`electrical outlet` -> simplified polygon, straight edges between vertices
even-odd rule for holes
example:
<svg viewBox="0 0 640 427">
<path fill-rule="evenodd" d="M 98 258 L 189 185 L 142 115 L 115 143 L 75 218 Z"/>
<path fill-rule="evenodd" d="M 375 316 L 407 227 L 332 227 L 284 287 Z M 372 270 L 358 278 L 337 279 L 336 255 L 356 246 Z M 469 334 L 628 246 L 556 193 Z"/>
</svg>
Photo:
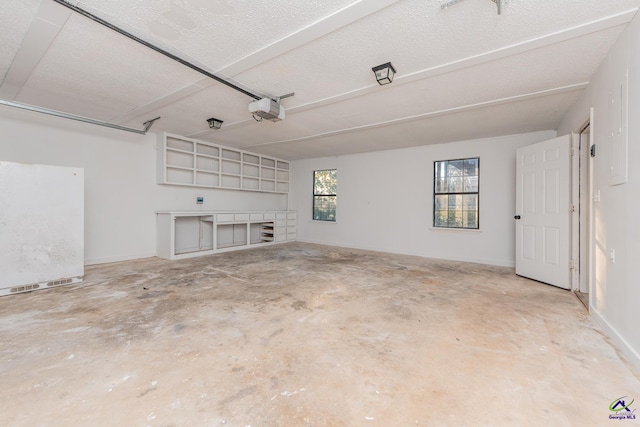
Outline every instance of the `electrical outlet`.
<svg viewBox="0 0 640 427">
<path fill-rule="evenodd" d="M 204 200 L 204 198 L 199 196 L 198 198 L 197 196 L 196 203 L 199 204 L 203 204 Z"/>
</svg>

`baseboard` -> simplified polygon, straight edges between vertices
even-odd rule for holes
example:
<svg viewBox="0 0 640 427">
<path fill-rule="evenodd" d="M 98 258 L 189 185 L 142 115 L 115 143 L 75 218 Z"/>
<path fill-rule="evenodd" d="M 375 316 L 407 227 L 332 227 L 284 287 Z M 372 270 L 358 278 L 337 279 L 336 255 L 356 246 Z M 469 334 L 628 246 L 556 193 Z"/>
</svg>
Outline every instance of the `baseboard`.
<svg viewBox="0 0 640 427">
<path fill-rule="evenodd" d="M 589 311 L 591 316 L 595 321 L 604 331 L 608 337 L 612 340 L 614 345 L 620 349 L 622 353 L 626 358 L 630 365 L 634 367 L 637 372 L 640 372 L 640 354 L 629 345 L 629 344 L 606 319 L 592 306 L 590 306 Z"/>
<path fill-rule="evenodd" d="M 87 259 L 85 261 L 85 266 L 93 265 L 111 263 L 116 262 L 127 261 L 145 258 L 155 257 L 156 256 L 155 252 L 150 254 L 146 254 L 132 255 L 117 257 L 110 257 Z"/>
<path fill-rule="evenodd" d="M 382 247 L 377 247 L 365 245 L 356 245 L 316 240 L 301 239 L 297 237 L 296 241 L 301 242 L 348 248 L 366 250 L 412 256 L 452 261 L 465 262 L 496 266 L 513 268 L 515 265 L 513 261 L 506 261 L 481 258 L 459 257 L 443 257 L 430 254 L 416 252 L 406 251 L 394 248 Z"/>
</svg>

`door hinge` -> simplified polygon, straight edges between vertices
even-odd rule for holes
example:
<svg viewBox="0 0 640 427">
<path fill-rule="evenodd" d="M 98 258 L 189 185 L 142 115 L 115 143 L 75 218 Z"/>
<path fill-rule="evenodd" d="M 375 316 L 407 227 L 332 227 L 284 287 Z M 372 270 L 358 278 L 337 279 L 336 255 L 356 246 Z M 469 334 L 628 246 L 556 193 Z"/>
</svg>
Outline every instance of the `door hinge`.
<svg viewBox="0 0 640 427">
<path fill-rule="evenodd" d="M 570 271 L 575 271 L 577 269 L 577 265 L 575 260 L 571 259 L 569 262 L 569 267 Z"/>
<path fill-rule="evenodd" d="M 570 213 L 574 213 L 576 212 L 576 208 L 575 205 L 571 204 L 570 207 L 569 211 Z"/>
</svg>

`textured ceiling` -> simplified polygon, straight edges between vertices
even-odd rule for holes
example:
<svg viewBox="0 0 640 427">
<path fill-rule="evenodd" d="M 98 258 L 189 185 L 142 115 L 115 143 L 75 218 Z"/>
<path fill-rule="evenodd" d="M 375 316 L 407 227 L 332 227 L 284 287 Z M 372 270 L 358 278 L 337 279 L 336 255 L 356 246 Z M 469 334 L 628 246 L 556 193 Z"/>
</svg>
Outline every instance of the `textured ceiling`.
<svg viewBox="0 0 640 427">
<path fill-rule="evenodd" d="M 580 95 L 613 43 L 640 6 L 640 0 L 506 0 L 501 16 L 491 0 L 465 0 L 442 11 L 442 0 L 333 0 L 311 1 L 285 0 L 68 0 L 73 4 L 207 71 L 231 81 L 253 93 L 275 97 L 295 91 L 295 96 L 281 100 L 288 116 L 282 122 L 254 121 L 248 111 L 248 97 L 66 8 L 52 0 L 4 0 L 0 13 L 0 99 L 43 107 L 137 129 L 144 121 L 160 116 L 153 128 L 289 159 L 346 154 L 535 131 L 555 129 L 566 110 Z M 371 67 L 391 60 L 398 72 L 393 83 L 384 87 L 376 84 Z M 209 130 L 205 119 L 215 117 L 225 121 L 221 130 Z"/>
<path fill-rule="evenodd" d="M 0 8 L 0 36 L 0 76 L 5 76 L 11 64 L 19 49 L 21 44 L 38 8 L 39 0 L 3 0 L 3 7 Z"/>
</svg>

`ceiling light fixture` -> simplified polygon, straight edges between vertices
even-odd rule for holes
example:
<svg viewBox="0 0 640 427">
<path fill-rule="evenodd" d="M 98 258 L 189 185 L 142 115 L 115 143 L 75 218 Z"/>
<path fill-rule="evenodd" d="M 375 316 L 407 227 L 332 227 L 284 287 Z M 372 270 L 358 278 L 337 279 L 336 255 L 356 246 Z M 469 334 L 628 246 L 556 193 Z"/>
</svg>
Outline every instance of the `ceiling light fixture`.
<svg viewBox="0 0 640 427">
<path fill-rule="evenodd" d="M 214 129 L 220 129 L 223 122 L 224 121 L 214 118 L 208 118 L 207 121 L 209 125 L 209 128 Z"/>
<path fill-rule="evenodd" d="M 373 67 L 372 70 L 374 73 L 377 81 L 380 85 L 384 85 L 388 84 L 392 82 L 396 71 L 391 62 L 389 62 L 384 64 Z"/>
</svg>

